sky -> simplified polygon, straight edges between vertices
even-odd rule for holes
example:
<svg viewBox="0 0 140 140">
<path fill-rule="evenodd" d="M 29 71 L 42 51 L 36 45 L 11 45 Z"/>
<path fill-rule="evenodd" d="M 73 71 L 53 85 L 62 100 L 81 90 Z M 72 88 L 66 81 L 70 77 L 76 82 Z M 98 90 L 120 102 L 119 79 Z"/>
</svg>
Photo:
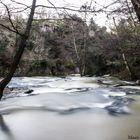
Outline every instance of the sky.
<svg viewBox="0 0 140 140">
<path fill-rule="evenodd" d="M 92 0 L 49 0 L 54 4 L 59 6 L 70 5 L 77 6 L 81 6 L 83 4 L 87 2 L 88 3 L 92 2 L 90 1 Z M 96 0 L 96 2 L 102 5 L 107 4 L 112 2 L 114 0 Z M 24 1 L 19 0 L 15 0 L 15 1 L 20 2 L 27 4 L 31 4 L 32 2 L 32 0 L 22 0 Z M 37 0 L 37 3 L 40 4 L 44 4 L 45 3 L 46 5 L 47 1 L 48 0 Z M 1 1 L 7 2 L 10 0 L 3 0 Z"/>
<path fill-rule="evenodd" d="M 57 6 L 64 7 L 64 6 L 67 7 L 77 8 L 77 9 L 81 7 L 82 4 L 83 6 L 86 2 L 89 6 L 91 2 L 91 0 L 50 0 L 57 8 Z M 91 16 L 96 22 L 97 23 L 101 26 L 108 26 L 109 23 L 107 19 L 106 20 L 106 15 L 104 14 L 99 14 L 96 16 L 95 17 L 95 13 L 94 15 L 90 15 L 89 18 L 90 20 Z M 105 6 L 111 3 L 112 3 L 113 0 L 100 0 L 93 0 L 92 5 L 92 6 L 96 5 L 99 9 L 100 8 L 102 7 L 100 6 Z M 26 0 L 20 1 L 22 0 L 16 0 L 14 1 L 25 3 L 27 5 L 31 5 L 32 1 L 33 0 Z M 50 5 L 47 1 L 48 0 L 37 0 L 37 4 Z M 10 0 L 2 0 L 3 2 L 8 3 L 9 3 Z M 96 4 L 95 3 L 95 1 L 96 1 Z"/>
</svg>

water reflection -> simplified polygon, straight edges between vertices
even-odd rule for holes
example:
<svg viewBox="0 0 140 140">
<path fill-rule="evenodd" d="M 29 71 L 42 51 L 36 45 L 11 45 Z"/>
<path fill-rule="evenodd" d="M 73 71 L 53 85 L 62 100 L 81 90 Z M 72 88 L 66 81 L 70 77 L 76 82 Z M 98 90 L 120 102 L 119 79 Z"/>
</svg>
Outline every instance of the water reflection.
<svg viewBox="0 0 140 140">
<path fill-rule="evenodd" d="M 4 136 L 5 134 L 8 140 L 14 140 L 14 138 L 11 131 L 8 126 L 5 122 L 3 117 L 4 116 L 0 115 L 0 130 L 3 132 Z"/>
</svg>

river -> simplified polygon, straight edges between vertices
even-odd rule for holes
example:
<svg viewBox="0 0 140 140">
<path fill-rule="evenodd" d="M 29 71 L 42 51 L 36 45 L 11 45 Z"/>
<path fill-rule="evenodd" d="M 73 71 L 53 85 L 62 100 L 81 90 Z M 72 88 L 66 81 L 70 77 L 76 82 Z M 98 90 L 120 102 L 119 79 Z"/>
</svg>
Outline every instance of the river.
<svg viewBox="0 0 140 140">
<path fill-rule="evenodd" d="M 14 90 L 10 93 L 12 94 L 5 93 L 5 95 L 0 103 L 0 140 L 126 140 L 134 138 L 140 140 L 140 86 L 134 86 L 133 82 L 122 81 L 108 76 L 104 77 L 87 77 L 69 76 L 64 78 L 52 77 L 14 77 L 8 86 Z"/>
</svg>

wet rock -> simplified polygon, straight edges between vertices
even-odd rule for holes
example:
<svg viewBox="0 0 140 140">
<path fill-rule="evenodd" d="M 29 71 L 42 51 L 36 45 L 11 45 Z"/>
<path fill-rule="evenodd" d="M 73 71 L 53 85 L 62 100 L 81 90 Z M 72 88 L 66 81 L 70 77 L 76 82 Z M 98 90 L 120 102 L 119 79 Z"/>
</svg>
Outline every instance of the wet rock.
<svg viewBox="0 0 140 140">
<path fill-rule="evenodd" d="M 8 86 L 4 89 L 3 93 L 6 94 L 10 94 L 13 89 L 14 88 L 9 88 Z"/>
<path fill-rule="evenodd" d="M 97 83 L 98 83 L 105 86 L 110 87 L 115 87 L 128 86 L 136 86 L 136 83 L 132 81 L 127 82 L 129 81 L 123 81 L 118 79 L 114 77 L 99 77 L 97 81 Z"/>
<path fill-rule="evenodd" d="M 38 94 L 34 94 L 32 93 L 34 90 L 26 88 L 23 88 L 15 87 L 13 88 L 6 88 L 4 92 L 3 100 L 5 100 L 9 98 L 22 97 L 29 96 L 33 96 Z"/>
<path fill-rule="evenodd" d="M 69 88 L 64 90 L 66 90 L 66 91 L 79 92 L 85 92 L 91 90 L 93 88 Z"/>
<path fill-rule="evenodd" d="M 136 83 L 136 85 L 140 85 L 140 80 L 137 80 Z"/>
<path fill-rule="evenodd" d="M 127 95 L 140 95 L 140 90 L 132 89 L 128 90 L 126 92 Z"/>
<path fill-rule="evenodd" d="M 130 88 L 123 88 L 119 87 L 115 88 L 115 87 L 110 90 L 113 91 L 118 92 L 116 91 L 121 92 L 119 91 L 124 92 L 127 94 L 125 95 L 140 95 L 140 90 L 139 89 L 135 89 L 134 87 L 134 89 Z"/>
<path fill-rule="evenodd" d="M 119 105 L 121 104 L 124 105 L 122 104 L 126 105 L 130 103 L 131 102 L 135 101 L 135 99 L 126 97 L 118 96 L 108 96 L 111 98 L 115 100 L 115 102 L 114 103 Z"/>
<path fill-rule="evenodd" d="M 126 106 L 124 107 L 119 108 L 116 106 L 108 106 L 104 109 L 106 109 L 110 115 L 117 116 L 119 114 L 125 114 L 123 115 L 128 114 L 129 114 L 128 110 Z"/>
<path fill-rule="evenodd" d="M 127 105 L 132 102 L 135 101 L 134 99 L 125 97 L 117 96 L 113 97 L 115 96 L 110 96 L 110 99 L 111 97 L 114 101 L 112 104 L 104 108 L 108 111 L 109 114 L 116 116 L 119 114 L 129 114 L 129 109 L 128 111 Z"/>
<path fill-rule="evenodd" d="M 104 84 L 102 80 L 100 79 L 98 79 L 97 82 L 99 84 Z"/>
<path fill-rule="evenodd" d="M 33 92 L 35 90 L 30 89 L 29 90 L 24 92 L 25 94 L 29 94 Z"/>
</svg>

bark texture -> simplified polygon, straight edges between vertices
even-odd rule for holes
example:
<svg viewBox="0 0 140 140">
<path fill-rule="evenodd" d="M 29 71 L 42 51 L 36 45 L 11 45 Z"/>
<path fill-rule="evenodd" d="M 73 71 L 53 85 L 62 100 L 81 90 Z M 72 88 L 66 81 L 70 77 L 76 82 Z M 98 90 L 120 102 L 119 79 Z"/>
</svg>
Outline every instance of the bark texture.
<svg viewBox="0 0 140 140">
<path fill-rule="evenodd" d="M 11 67 L 8 74 L 6 76 L 0 83 L 0 99 L 2 98 L 3 94 L 3 92 L 5 88 L 12 78 L 16 70 L 21 58 L 23 53 L 26 46 L 26 41 L 28 40 L 30 33 L 31 28 L 34 15 L 36 6 L 36 0 L 33 0 L 32 3 L 31 12 L 30 12 L 26 27 L 24 33 L 21 35 L 19 40 L 18 43 L 15 44 L 18 46 L 15 46 L 19 48 L 18 49 L 13 60 Z"/>
</svg>

